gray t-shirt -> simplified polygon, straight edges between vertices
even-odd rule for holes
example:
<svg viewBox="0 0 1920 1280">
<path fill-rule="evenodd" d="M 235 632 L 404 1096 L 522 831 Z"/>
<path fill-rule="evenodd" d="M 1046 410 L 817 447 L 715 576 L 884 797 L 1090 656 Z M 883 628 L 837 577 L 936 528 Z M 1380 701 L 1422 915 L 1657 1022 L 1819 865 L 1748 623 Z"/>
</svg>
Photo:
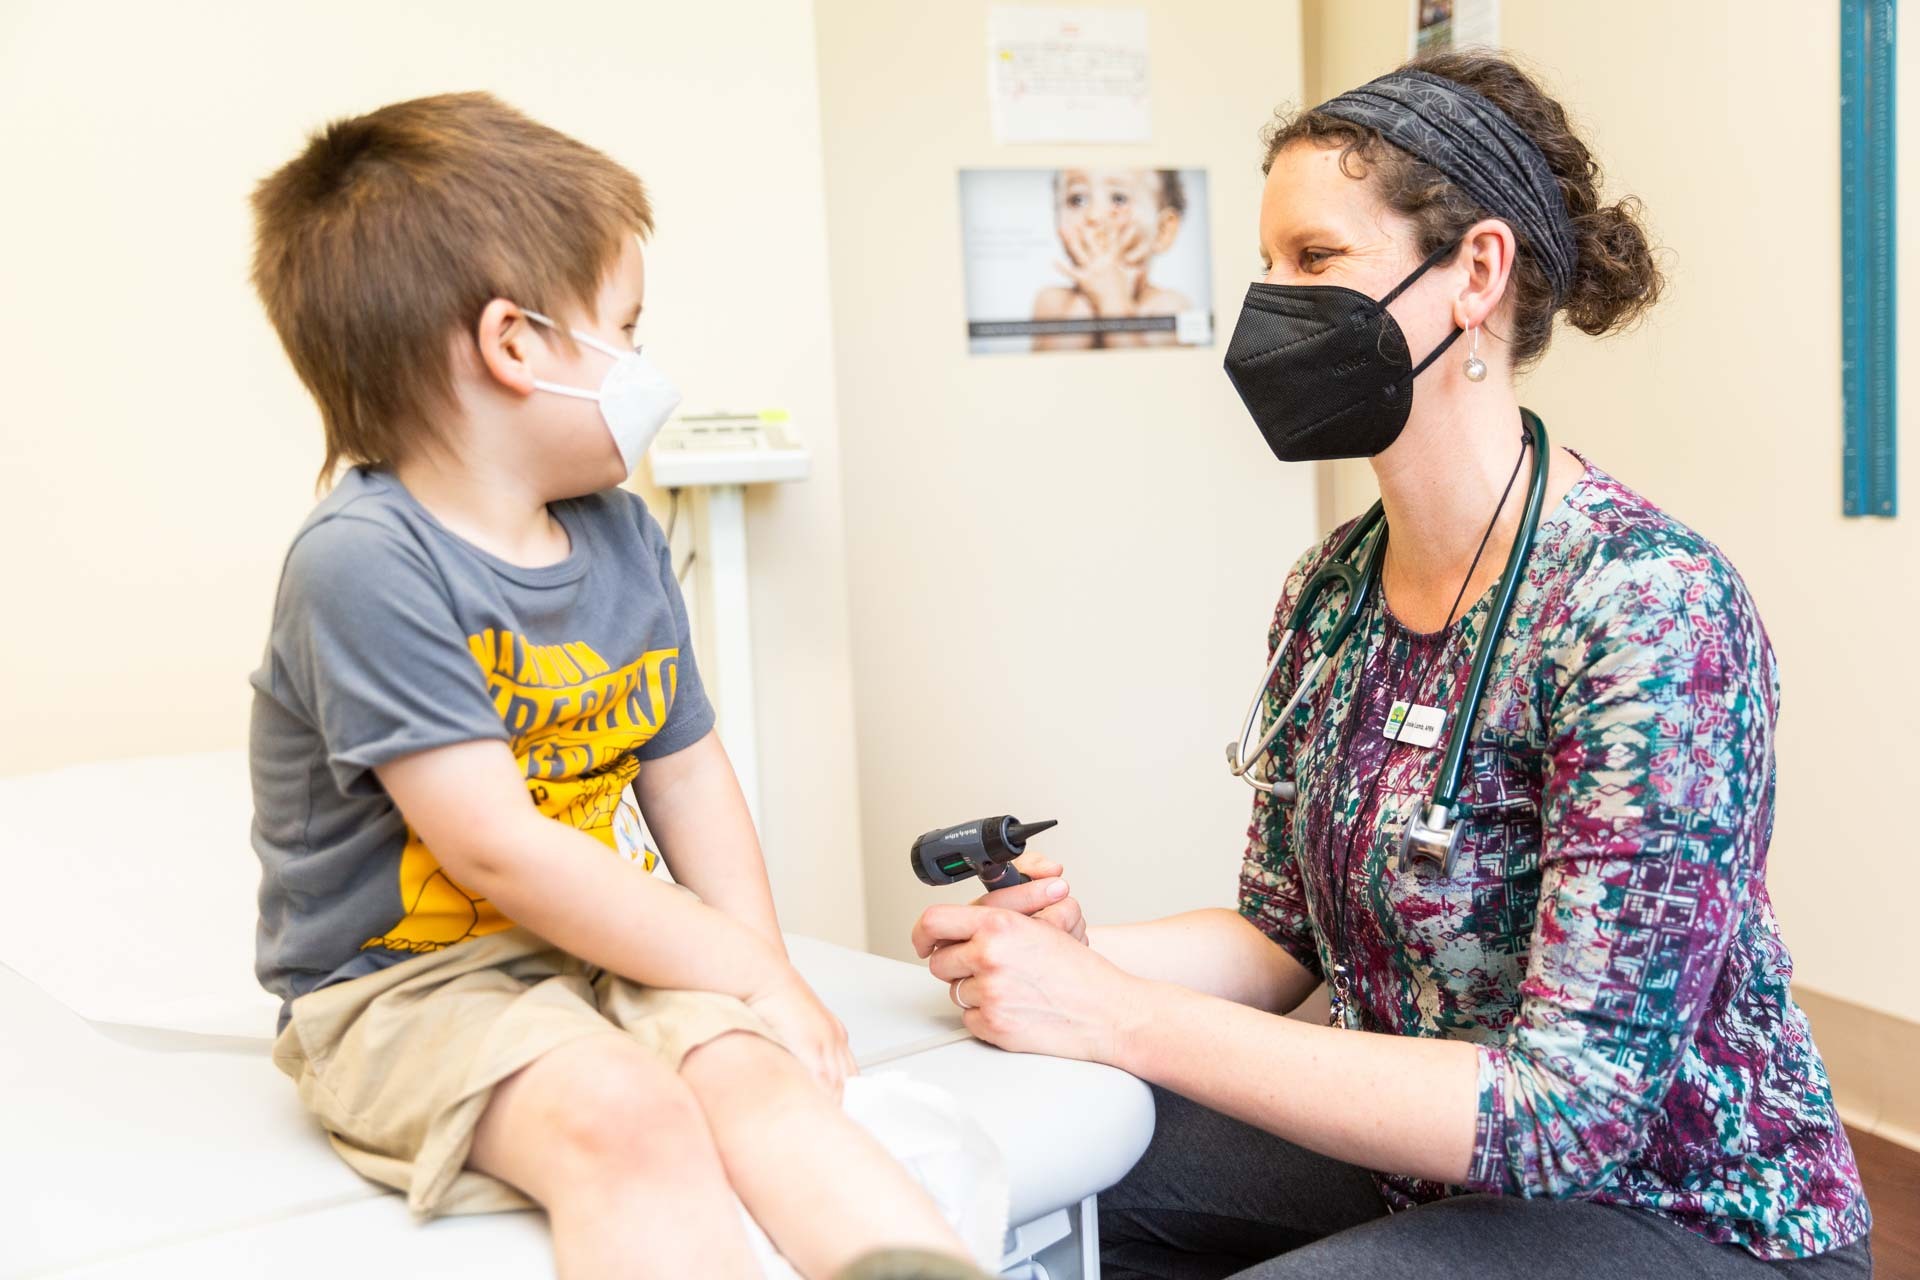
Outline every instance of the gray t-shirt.
<svg viewBox="0 0 1920 1280">
<path fill-rule="evenodd" d="M 715 720 L 693 661 L 686 614 L 662 531 L 638 497 L 617 489 L 550 505 L 572 544 L 565 561 L 536 569 L 511 565 L 452 534 L 387 473 L 355 468 L 303 524 L 285 560 L 264 660 L 254 675 L 250 755 L 255 812 L 251 838 L 262 864 L 256 970 L 262 984 L 287 1002 L 318 987 L 508 927 L 512 922 L 455 883 L 406 823 L 371 771 L 379 764 L 427 749 L 486 738 L 506 742 L 521 762 L 535 807 L 614 846 L 614 812 L 642 763 L 683 749 L 706 735 Z"/>
</svg>

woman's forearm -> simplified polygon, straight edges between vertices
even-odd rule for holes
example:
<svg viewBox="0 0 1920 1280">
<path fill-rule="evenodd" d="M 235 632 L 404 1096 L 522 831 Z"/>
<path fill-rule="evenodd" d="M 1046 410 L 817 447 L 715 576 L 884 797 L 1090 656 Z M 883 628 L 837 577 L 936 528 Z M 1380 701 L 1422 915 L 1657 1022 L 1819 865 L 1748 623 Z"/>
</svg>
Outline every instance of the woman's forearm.
<svg viewBox="0 0 1920 1280">
<path fill-rule="evenodd" d="M 1291 1011 L 1318 986 L 1318 979 L 1238 912 L 1220 907 L 1194 911 L 1142 923 L 1088 928 L 1088 944 L 1129 974 L 1171 984 L 1277 1014 Z"/>
<path fill-rule="evenodd" d="M 1312 1150 L 1371 1169 L 1458 1184 L 1466 1178 L 1474 1148 L 1478 1103 L 1478 1058 L 1475 1046 L 1464 1042 L 1348 1031 L 1290 1020 L 1164 982 L 1140 983 L 1140 997 L 1124 1016 L 1113 1065 Z"/>
</svg>

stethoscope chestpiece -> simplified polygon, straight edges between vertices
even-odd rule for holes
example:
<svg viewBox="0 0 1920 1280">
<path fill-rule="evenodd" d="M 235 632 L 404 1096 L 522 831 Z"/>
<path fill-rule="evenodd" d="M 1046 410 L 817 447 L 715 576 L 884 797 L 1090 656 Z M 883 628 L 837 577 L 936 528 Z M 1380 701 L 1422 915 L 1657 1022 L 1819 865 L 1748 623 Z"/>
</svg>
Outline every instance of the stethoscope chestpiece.
<svg viewBox="0 0 1920 1280">
<path fill-rule="evenodd" d="M 1415 871 L 1422 863 L 1438 869 L 1443 876 L 1450 878 L 1454 875 L 1460 841 L 1465 825 L 1456 823 L 1449 806 L 1433 803 L 1427 806 L 1424 814 L 1417 812 L 1407 823 L 1401 844 L 1399 870 L 1404 874 Z"/>
</svg>

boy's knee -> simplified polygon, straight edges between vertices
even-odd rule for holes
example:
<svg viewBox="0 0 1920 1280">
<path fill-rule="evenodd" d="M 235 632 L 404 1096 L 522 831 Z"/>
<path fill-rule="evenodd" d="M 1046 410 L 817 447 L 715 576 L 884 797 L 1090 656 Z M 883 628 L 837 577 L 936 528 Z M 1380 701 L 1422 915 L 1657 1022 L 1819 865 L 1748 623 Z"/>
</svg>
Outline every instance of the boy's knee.
<svg viewBox="0 0 1920 1280">
<path fill-rule="evenodd" d="M 688 1170 L 693 1153 L 712 1145 L 701 1109 L 691 1089 L 666 1066 L 632 1044 L 608 1039 L 605 1050 L 582 1056 L 548 1094 L 542 1109 L 545 1132 L 560 1163 L 595 1176 L 636 1176 L 654 1167 Z"/>
<path fill-rule="evenodd" d="M 780 1111 L 791 1106 L 808 1092 L 818 1092 L 802 1066 L 785 1048 L 755 1033 L 738 1031 L 726 1033 L 694 1049 L 681 1064 L 681 1075 L 697 1098 L 711 1109 L 717 1104 L 733 1108 L 753 1104 Z"/>
<path fill-rule="evenodd" d="M 682 1072 L 723 1150 L 745 1136 L 760 1144 L 784 1140 L 782 1135 L 811 1133 L 822 1115 L 841 1113 L 838 1105 L 786 1049 L 753 1033 L 730 1033 L 696 1049 L 682 1065 Z"/>
</svg>

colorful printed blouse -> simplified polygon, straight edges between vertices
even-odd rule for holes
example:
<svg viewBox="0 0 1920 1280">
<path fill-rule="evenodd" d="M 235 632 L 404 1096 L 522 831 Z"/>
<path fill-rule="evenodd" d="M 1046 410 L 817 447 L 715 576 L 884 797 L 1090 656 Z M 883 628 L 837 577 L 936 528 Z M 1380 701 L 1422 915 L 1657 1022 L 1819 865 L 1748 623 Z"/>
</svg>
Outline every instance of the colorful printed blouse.
<svg viewBox="0 0 1920 1280">
<path fill-rule="evenodd" d="M 1479 1045 L 1479 1116 L 1470 1173 L 1464 1188 L 1380 1175 L 1386 1200 L 1398 1208 L 1465 1191 L 1592 1200 L 1646 1209 L 1769 1260 L 1817 1255 L 1864 1236 L 1870 1223 L 1854 1160 L 1805 1016 L 1788 992 L 1792 968 L 1764 883 L 1773 812 L 1778 675 L 1768 639 L 1743 582 L 1716 547 L 1592 466 L 1544 520 L 1476 721 L 1462 786 L 1465 830 L 1455 873 L 1397 867 L 1401 830 L 1430 794 L 1451 722 L 1434 748 L 1387 742 L 1382 729 L 1396 699 L 1451 710 L 1491 611 L 1491 591 L 1443 633 L 1415 634 L 1393 617 L 1380 593 L 1274 746 L 1300 784 L 1297 808 L 1257 797 L 1240 888 L 1240 911 L 1317 976 L 1344 960 L 1353 975 L 1345 1025 L 1370 1031 L 1466 1040 Z M 1274 645 L 1301 585 L 1330 553 L 1342 528 L 1294 566 L 1268 645 Z M 1266 716 L 1276 715 L 1301 674 L 1307 639 L 1297 635 L 1268 692 Z M 1311 624 L 1315 649 L 1344 602 L 1336 590 Z"/>
</svg>

